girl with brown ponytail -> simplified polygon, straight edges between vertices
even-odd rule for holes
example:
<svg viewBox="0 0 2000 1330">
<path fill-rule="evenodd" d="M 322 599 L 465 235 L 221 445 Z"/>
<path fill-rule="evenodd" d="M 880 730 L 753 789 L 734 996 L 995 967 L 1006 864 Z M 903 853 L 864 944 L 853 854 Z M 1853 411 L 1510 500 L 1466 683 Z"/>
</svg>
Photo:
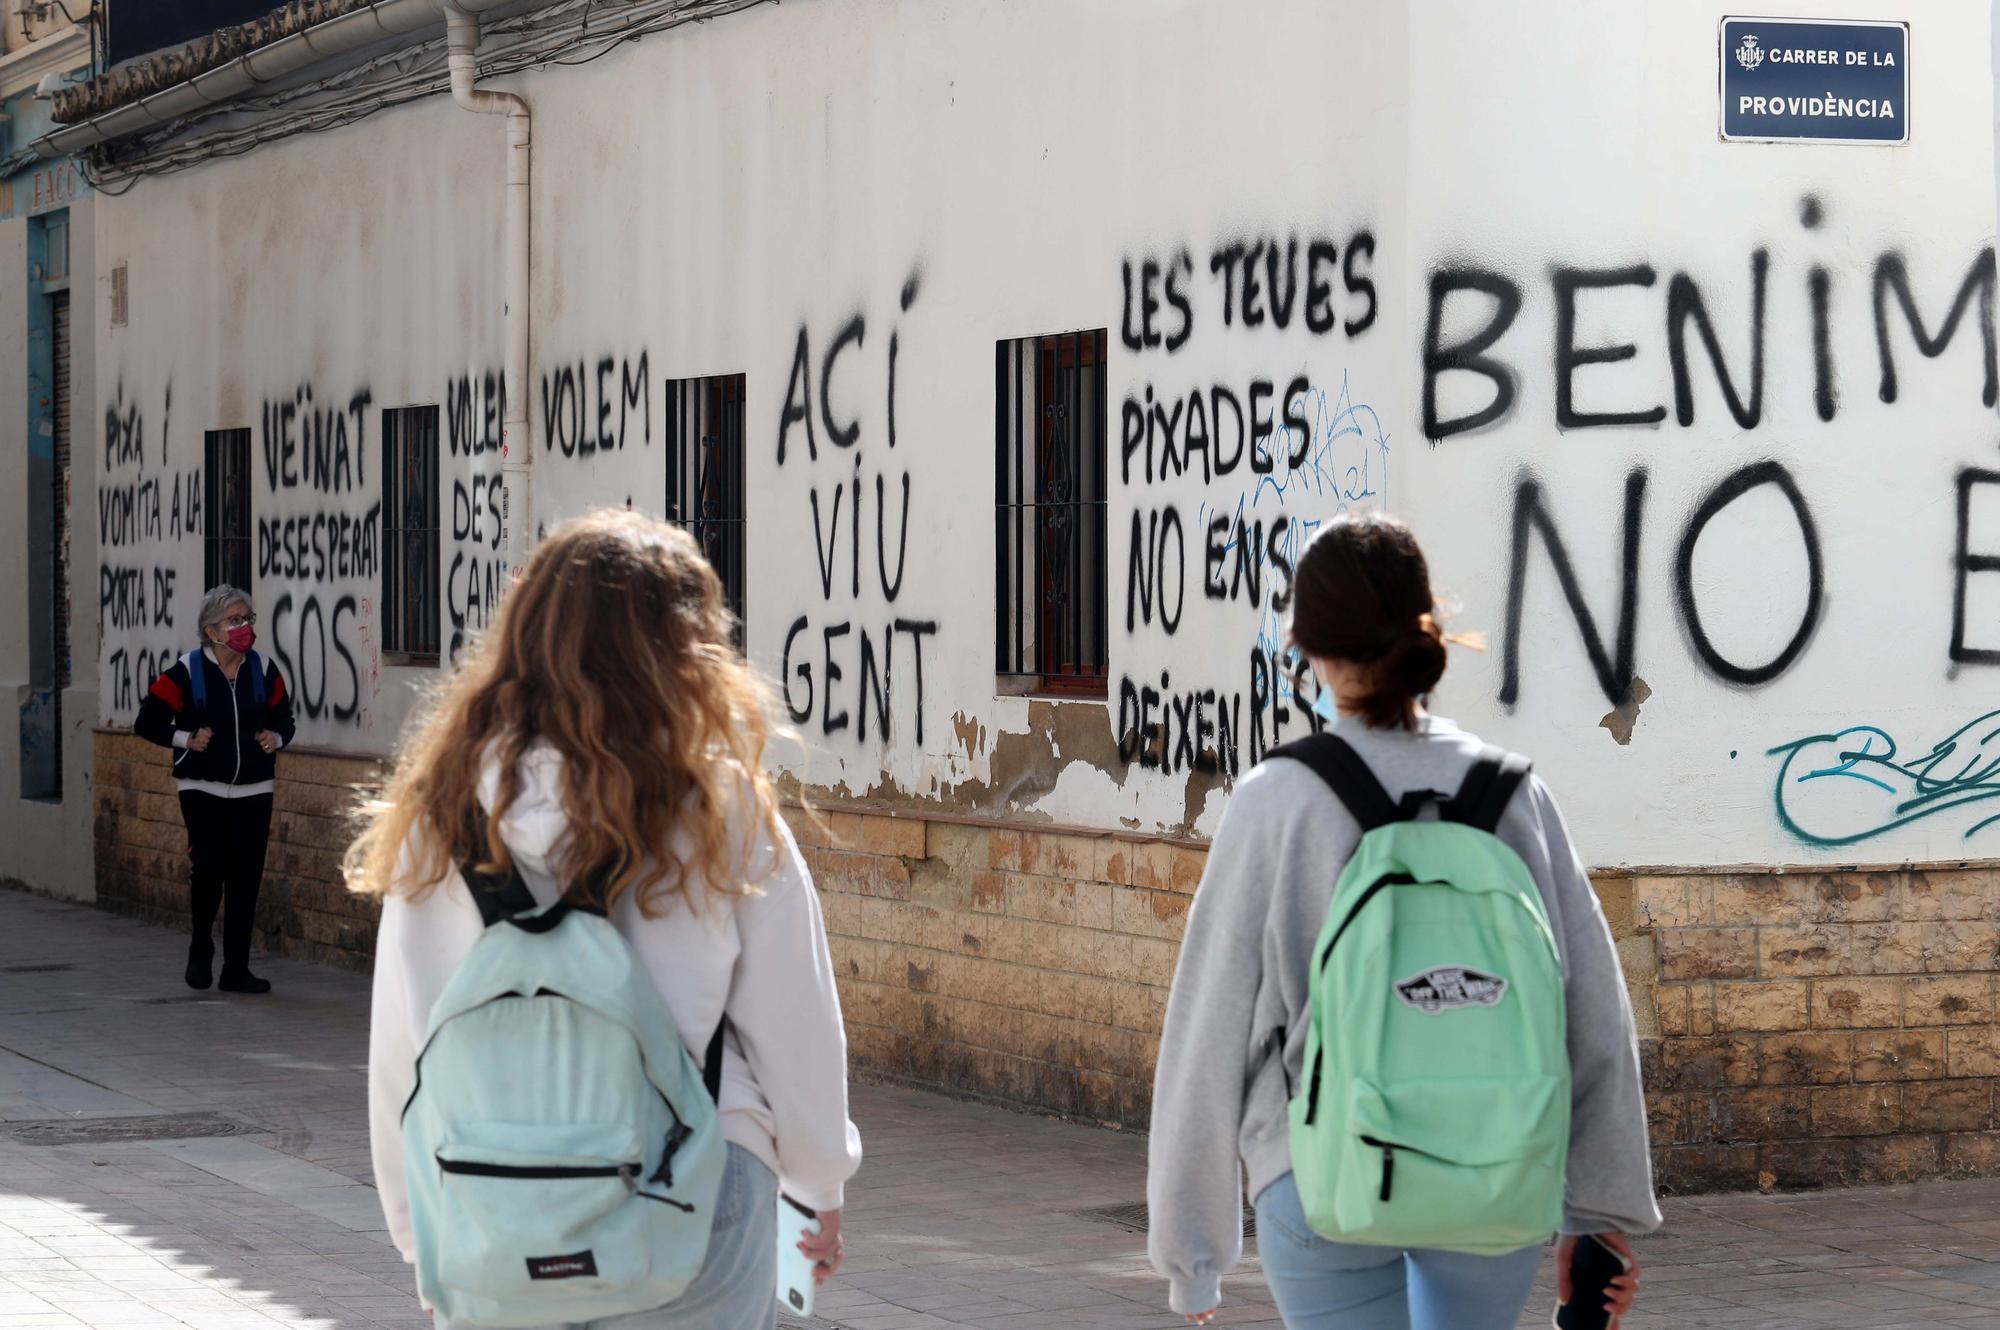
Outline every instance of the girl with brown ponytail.
<svg viewBox="0 0 2000 1330">
<path fill-rule="evenodd" d="M 1332 1241 L 1309 1228 L 1293 1173 L 1287 1103 L 1301 1079 L 1312 952 L 1338 879 L 1362 838 L 1361 824 L 1307 762 L 1283 750 L 1239 781 L 1214 838 L 1175 972 L 1157 1066 L 1150 1145 L 1150 1256 L 1169 1281 L 1171 1306 L 1199 1324 L 1212 1320 L 1221 1302 L 1221 1278 L 1241 1257 L 1241 1197 L 1254 1199 L 1262 1270 L 1287 1325 L 1295 1330 L 1497 1330 L 1516 1325 L 1542 1257 L 1540 1245 L 1497 1256 Z M 1391 802 L 1460 788 L 1486 746 L 1423 705 L 1446 671 L 1448 639 L 1438 623 L 1426 561 L 1408 525 L 1383 514 L 1354 514 L 1322 526 L 1296 567 L 1290 643 L 1312 662 L 1329 733 L 1363 761 Z M 1542 897 L 1562 964 L 1573 1092 L 1562 1233 L 1557 1250 L 1559 1294 L 1569 1298 L 1569 1253 L 1583 1233 L 1630 1258 L 1625 1236 L 1658 1227 L 1633 1019 L 1616 953 L 1598 902 L 1546 786 L 1529 774 L 1502 807 L 1492 831 L 1519 855 Z M 1616 1317 L 1630 1310 L 1639 1285 L 1636 1262 L 1605 1291 L 1605 1307 Z"/>
</svg>

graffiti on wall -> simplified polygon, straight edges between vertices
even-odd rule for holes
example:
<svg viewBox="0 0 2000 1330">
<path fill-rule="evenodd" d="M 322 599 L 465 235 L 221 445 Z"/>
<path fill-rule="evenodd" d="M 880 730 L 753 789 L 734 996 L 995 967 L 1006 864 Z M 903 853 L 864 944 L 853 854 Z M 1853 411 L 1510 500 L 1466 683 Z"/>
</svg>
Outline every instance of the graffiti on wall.
<svg viewBox="0 0 2000 1330">
<path fill-rule="evenodd" d="M 1757 687 L 1778 679 L 1804 656 L 1819 625 L 1827 595 L 1822 540 L 1807 481 L 1780 460 L 1754 458 L 1712 479 L 1690 513 L 1668 534 L 1673 610 L 1695 663 L 1710 676 L 1733 686 Z M 1547 279 L 1555 314 L 1553 342 L 1543 362 L 1553 367 L 1554 426 L 1562 431 L 1665 425 L 1687 428 L 1701 420 L 1699 385 L 1708 384 L 1737 429 L 1754 432 L 1765 421 L 1766 357 L 1777 353 L 1766 315 L 1771 253 L 1759 247 L 1747 257 L 1748 328 L 1724 334 L 1709 314 L 1713 300 L 1693 273 L 1676 271 L 1664 282 L 1663 331 L 1671 379 L 1657 399 L 1580 406 L 1579 382 L 1591 366 L 1624 362 L 1639 354 L 1636 341 L 1579 342 L 1579 308 L 1595 291 L 1660 288 L 1660 272 L 1647 262 L 1600 268 L 1557 267 Z M 1524 593 L 1537 565 L 1554 576 L 1602 695 L 1613 707 L 1631 704 L 1640 667 L 1635 655 L 1642 606 L 1640 551 L 1657 543 L 1648 534 L 1648 471 L 1635 465 L 1624 479 L 1616 544 L 1579 552 L 1557 518 L 1555 484 L 1528 467 L 1513 485 L 1500 702 L 1512 708 L 1522 693 L 1521 627 Z M 1422 361 L 1422 410 L 1425 432 L 1435 444 L 1506 424 L 1515 412 L 1524 349 L 1506 336 L 1524 304 L 1523 286 L 1498 269 L 1458 266 L 1435 270 L 1430 278 Z M 1765 486 L 1779 494 L 1806 559 L 1798 618 L 1782 647 L 1766 659 L 1741 659 L 1713 640 L 1692 563 L 1702 534 L 1730 505 Z M 1987 409 L 1996 403 L 1995 256 L 1989 246 L 1977 252 L 1942 309 L 1916 293 L 1902 252 L 1881 252 L 1870 271 L 1875 393 L 1885 405 L 1900 400 L 1908 347 L 1927 360 L 1941 357 L 1968 328 L 1975 330 L 1981 354 L 1977 399 Z M 1839 416 L 1842 386 L 1830 349 L 1831 273 L 1815 263 L 1802 275 L 1811 316 L 1791 352 L 1809 364 L 1812 413 L 1824 423 Z M 1981 550 L 2000 547 L 2000 531 L 1983 540 L 1967 530 L 1967 506 L 1961 501 L 1957 558 L 1950 569 L 1960 613 L 1944 652 L 1949 665 L 2000 661 L 2000 653 L 1968 639 L 1962 611 L 1967 576 L 1997 568 Z M 1440 385 L 1466 376 L 1483 384 L 1484 402 L 1451 415 L 1440 407 Z M 1577 570 L 1579 564 L 1616 568 L 1617 591 L 1593 608 Z M 1801 205 L 1801 225 L 1816 229 L 1825 215 L 1819 199 L 1808 197 Z M 1469 305 L 1474 311 L 1470 330 L 1448 338 L 1440 331 Z M 1958 484 L 1983 484 L 1985 472 L 1964 472 Z"/>
<path fill-rule="evenodd" d="M 1914 755 L 1906 755 L 1892 733 L 1875 725 L 1854 725 L 1834 733 L 1805 736 L 1769 750 L 1779 761 L 1774 795 L 1778 819 L 1787 831 L 1806 843 L 1822 847 L 1851 846 L 1923 820 L 1946 822 L 1965 840 L 2000 823 L 1994 801 L 2000 798 L 2000 710 L 1978 716 Z"/>
<path fill-rule="evenodd" d="M 259 643 L 287 675 L 302 724 L 326 737 L 373 726 L 383 661 L 378 616 L 384 566 L 380 415 L 370 386 L 334 391 L 308 379 L 260 403 L 251 445 L 251 586 L 259 605 Z M 99 486 L 100 602 L 106 712 L 111 719 L 128 720 L 152 675 L 193 644 L 192 604 L 200 599 L 203 540 L 210 535 L 200 449 L 173 456 L 171 386 L 152 411 L 121 384 L 105 406 L 103 483 Z M 505 391 L 498 371 L 470 371 L 446 382 L 441 415 L 439 512 L 443 605 L 452 657 L 488 622 L 505 584 L 501 466 Z"/>
<path fill-rule="evenodd" d="M 567 459 L 589 459 L 624 452 L 629 442 L 650 448 L 653 441 L 653 395 L 649 382 L 649 357 L 643 349 L 634 358 L 606 355 L 559 366 L 542 374 L 540 384 L 543 454 L 556 453 Z M 500 405 L 504 419 L 504 386 Z"/>
<path fill-rule="evenodd" d="M 369 726 L 380 666 L 372 601 L 381 573 L 379 477 L 374 476 L 378 442 L 367 424 L 373 397 L 367 388 L 334 395 L 303 381 L 288 392 L 263 401 L 252 442 L 249 538 L 253 593 L 259 604 L 259 643 L 286 674 L 302 722 L 329 730 Z M 195 643 L 194 606 L 205 592 L 206 542 L 214 536 L 200 451 L 175 442 L 172 389 L 161 392 L 158 408 L 120 383 L 104 408 L 104 462 L 99 486 L 100 600 L 103 704 L 109 718 L 128 723 L 151 679 Z"/>
<path fill-rule="evenodd" d="M 370 705 L 379 688 L 380 654 L 373 632 L 372 597 L 379 587 L 381 570 L 381 477 L 370 478 L 370 458 L 379 456 L 368 425 L 373 396 L 366 386 L 338 395 L 304 381 L 288 393 L 262 402 L 257 475 L 261 483 L 256 510 L 256 588 L 265 605 L 263 618 L 271 652 L 289 679 L 301 719 L 339 726 L 369 726 Z"/>
<path fill-rule="evenodd" d="M 504 376 L 494 369 L 449 380 L 445 392 L 446 458 L 450 475 L 450 544 L 445 581 L 446 605 L 450 634 L 446 644 L 447 660 L 455 660 L 471 635 L 486 627 L 508 582 L 504 545 L 505 489 L 500 465 L 504 454 L 503 432 L 507 405 Z"/>
<path fill-rule="evenodd" d="M 939 619 L 911 606 L 903 595 L 915 495 L 907 450 L 897 453 L 896 373 L 904 324 L 921 297 L 921 273 L 911 272 L 886 315 L 878 310 L 872 335 L 867 308 L 855 310 L 829 330 L 800 323 L 789 360 L 776 438 L 776 466 L 802 472 L 809 488 L 796 519 L 810 528 L 814 544 L 817 601 L 797 614 L 786 627 L 779 666 L 783 699 L 791 721 L 822 736 L 884 746 L 905 733 L 920 747 L 925 741 L 925 652 L 940 631 Z"/>
<path fill-rule="evenodd" d="M 103 416 L 104 448 L 97 495 L 99 524 L 98 630 L 105 647 L 102 689 L 109 706 L 129 718 L 154 677 L 193 644 L 193 615 L 177 612 L 185 587 L 171 552 L 189 542 L 199 542 L 205 532 L 200 465 L 177 467 L 171 454 L 172 388 L 168 383 L 150 420 L 139 399 L 119 383 Z M 198 601 L 201 587 L 190 593 Z"/>
<path fill-rule="evenodd" d="M 1541 291 L 1496 266 L 1444 265 L 1430 272 L 1421 359 L 1422 427 L 1435 446 L 1518 423 L 1523 373 L 1547 372 L 1556 430 L 1719 428 L 1742 436 L 1741 458 L 1700 479 L 1687 506 L 1662 514 L 1647 464 L 1629 466 L 1618 495 L 1589 494 L 1529 463 L 1514 476 L 1505 539 L 1505 620 L 1497 701 L 1511 711 L 1528 689 L 1523 616 L 1531 585 L 1547 578 L 1600 697 L 1614 709 L 1602 722 L 1620 744 L 1630 743 L 1639 705 L 1650 695 L 1639 653 L 1644 617 L 1668 614 L 1695 673 L 1739 691 L 1776 684 L 1812 651 L 1834 596 L 1827 552 L 1840 527 L 1819 511 L 1828 483 L 1802 463 L 1774 458 L 1757 440 L 1768 431 L 1774 392 L 1796 393 L 1794 417 L 1830 426 L 1865 392 L 1885 407 L 1910 399 L 1914 367 L 1961 351 L 1925 380 L 1927 405 L 1949 401 L 1990 414 L 2000 397 L 1995 249 L 1980 247 L 1945 282 L 1916 280 L 1908 253 L 1891 247 L 1841 273 L 1817 261 L 1780 272 L 1770 246 L 1758 245 L 1728 275 L 1734 291 L 1688 269 L 1666 272 L 1649 262 L 1552 268 Z M 1857 844 L 1918 822 L 1954 825 L 1966 838 L 2000 823 L 1983 805 L 2000 793 L 1991 746 L 2000 730 L 1989 714 L 1910 756 L 1886 727 L 1859 725 L 1779 743 L 1766 754 L 1777 762 L 1775 819 L 1795 840 L 1821 848 Z M 1968 608 L 1984 578 L 2000 571 L 2000 470 L 1960 465 L 1935 507 L 1956 512 L 1947 557 L 1908 575 L 1946 578 L 1951 615 L 1928 647 L 1948 678 L 1971 666 L 2000 664 L 2000 633 Z M 1731 603 L 1729 586 L 1696 575 L 1703 537 L 1754 494 L 1758 540 L 1798 550 L 1794 586 L 1758 580 L 1755 603 Z M 1843 367 L 1834 356 L 1836 309 L 1867 317 L 1867 360 Z M 1647 392 L 1643 375 L 1594 376 L 1594 369 L 1638 359 L 1642 346 L 1665 351 L 1665 375 Z M 1541 346 L 1513 330 L 1528 298 L 1553 306 L 1552 342 Z M 1728 643 L 1715 626 L 1781 614 L 1762 648 Z M 1795 281 L 1802 317 L 1794 327 L 1768 318 L 1772 290 Z M 1799 227 L 1817 232 L 1828 215 L 1821 198 L 1808 194 L 1799 202 Z M 1607 313 L 1652 299 L 1658 319 L 1619 320 Z M 1711 312 L 1723 306 L 1743 313 L 1727 327 Z M 1664 587 L 1666 604 L 1650 607 L 1646 587 Z"/>
<path fill-rule="evenodd" d="M 1200 257 L 1186 245 L 1121 261 L 1121 342 L 1142 370 L 1120 405 L 1118 481 L 1135 500 L 1125 545 L 1123 622 L 1129 662 L 1116 684 L 1116 729 L 1123 761 L 1166 773 L 1234 777 L 1285 738 L 1320 728 L 1310 668 L 1281 641 L 1297 559 L 1314 530 L 1327 518 L 1355 506 L 1388 503 L 1389 434 L 1374 407 L 1357 397 L 1349 371 L 1315 371 L 1327 352 L 1366 335 L 1379 316 L 1375 235 L 1362 228 L 1344 236 L 1306 233 L 1224 240 Z M 1237 624 L 1246 660 L 1244 673 L 1227 682 L 1175 675 L 1170 663 L 1190 614 L 1203 605 L 1203 637 L 1222 624 Z M 1275 336 L 1289 358 L 1245 377 L 1222 381 L 1193 369 L 1189 346 L 1214 354 L 1228 339 Z M 1141 664 L 1149 654 L 1163 662 L 1157 672 Z"/>
</svg>

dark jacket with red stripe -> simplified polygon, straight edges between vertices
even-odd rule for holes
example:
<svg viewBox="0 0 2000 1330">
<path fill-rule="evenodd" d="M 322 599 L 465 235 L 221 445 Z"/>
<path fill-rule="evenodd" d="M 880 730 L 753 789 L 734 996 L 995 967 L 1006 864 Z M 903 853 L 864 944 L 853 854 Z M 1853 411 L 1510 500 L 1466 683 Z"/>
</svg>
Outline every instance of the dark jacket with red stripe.
<svg viewBox="0 0 2000 1330">
<path fill-rule="evenodd" d="M 233 684 L 204 653 L 196 653 L 195 661 L 205 672 L 205 712 L 196 714 L 186 657 L 180 658 L 154 681 L 133 725 L 137 734 L 157 744 L 172 748 L 176 731 L 192 733 L 206 726 L 214 733 L 204 752 L 176 747 L 173 766 L 175 778 L 245 786 L 273 779 L 276 755 L 264 753 L 254 738 L 261 729 L 273 732 L 288 746 L 296 733 L 293 709 L 286 683 L 276 664 L 260 654 L 266 670 L 262 706 L 255 701 L 249 669 L 240 667 Z"/>
</svg>

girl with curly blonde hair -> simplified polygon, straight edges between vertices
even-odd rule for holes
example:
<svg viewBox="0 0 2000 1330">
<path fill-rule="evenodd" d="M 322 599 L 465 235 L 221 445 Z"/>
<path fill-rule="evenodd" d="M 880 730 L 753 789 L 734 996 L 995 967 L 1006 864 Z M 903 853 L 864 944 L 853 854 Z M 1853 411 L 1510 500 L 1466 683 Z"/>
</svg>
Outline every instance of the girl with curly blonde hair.
<svg viewBox="0 0 2000 1330">
<path fill-rule="evenodd" d="M 371 1134 L 375 1172 L 391 1233 L 407 1260 L 414 1257 L 399 1123 L 433 1003 L 484 927 L 460 872 L 518 873 L 541 906 L 587 882 L 652 977 L 696 1059 L 724 1031 L 718 1112 L 730 1154 L 706 1266 L 681 1299 L 660 1310 L 614 1321 L 633 1330 L 774 1323 L 776 1188 L 823 1216 L 822 1232 L 802 1245 L 822 1281 L 839 1265 L 842 1186 L 860 1163 L 859 1136 L 847 1116 L 845 1039 L 818 899 L 763 771 L 767 689 L 734 647 L 719 581 L 686 531 L 629 511 L 598 511 L 550 532 L 402 751 L 386 789 L 346 859 L 351 888 L 381 897 L 370 1053 Z"/>
</svg>

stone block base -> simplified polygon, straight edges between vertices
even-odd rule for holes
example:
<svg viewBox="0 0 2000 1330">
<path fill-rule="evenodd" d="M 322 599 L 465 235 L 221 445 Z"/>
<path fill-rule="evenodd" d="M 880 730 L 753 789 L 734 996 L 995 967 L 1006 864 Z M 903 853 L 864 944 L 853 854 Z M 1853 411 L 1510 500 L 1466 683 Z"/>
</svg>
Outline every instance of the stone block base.
<svg viewBox="0 0 2000 1330">
<path fill-rule="evenodd" d="M 1643 1044 L 1655 1152 L 1663 1184 L 1679 1190 L 1894 1182 L 1935 1175 L 2000 1171 L 1994 1089 L 2000 1069 L 1994 970 L 2000 951 L 2000 875 L 1986 868 L 1864 872 L 1742 873 L 1632 878 L 1634 923 L 1652 935 L 1658 963 L 1652 998 L 1657 1035 Z"/>
<path fill-rule="evenodd" d="M 2000 1026 L 1996 1025 L 2000 884 L 1994 869 L 1600 875 L 1595 884 L 1620 955 L 1638 1027 L 1658 1178 L 1671 1191 L 1890 1182 L 1944 1174 L 2000 1173 Z M 1189 906 L 1206 862 L 1202 845 L 832 804 L 815 813 L 786 810 L 822 897 L 856 1069 L 1104 1123 L 1144 1128 L 1166 999 Z M 260 944 L 274 951 L 360 970 L 370 963 L 377 908 L 343 889 L 339 869 L 355 788 L 380 776 L 370 759 L 299 752 L 284 756 L 258 927 Z M 97 739 L 96 836 L 98 900 L 109 908 L 184 929 L 188 912 L 186 841 L 164 753 L 129 735 L 105 731 Z"/>
</svg>

